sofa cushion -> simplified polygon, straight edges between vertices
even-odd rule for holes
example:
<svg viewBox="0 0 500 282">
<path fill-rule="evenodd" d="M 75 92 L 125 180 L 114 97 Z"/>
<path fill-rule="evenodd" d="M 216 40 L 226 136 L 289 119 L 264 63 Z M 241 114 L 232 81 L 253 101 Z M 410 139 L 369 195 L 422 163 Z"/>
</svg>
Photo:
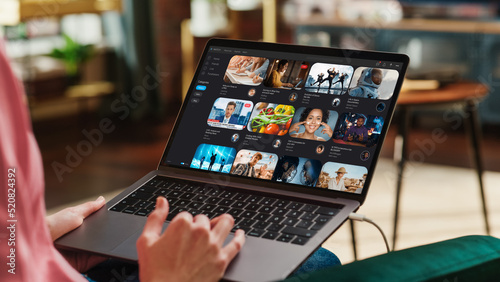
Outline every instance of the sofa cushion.
<svg viewBox="0 0 500 282">
<path fill-rule="evenodd" d="M 302 274 L 288 278 L 286 281 L 437 281 L 441 282 L 446 281 L 452 282 L 459 281 L 500 281 L 500 239 L 488 236 L 467 236 L 431 244 L 393 252 L 355 262 L 342 266 L 338 266 L 315 272 Z"/>
</svg>

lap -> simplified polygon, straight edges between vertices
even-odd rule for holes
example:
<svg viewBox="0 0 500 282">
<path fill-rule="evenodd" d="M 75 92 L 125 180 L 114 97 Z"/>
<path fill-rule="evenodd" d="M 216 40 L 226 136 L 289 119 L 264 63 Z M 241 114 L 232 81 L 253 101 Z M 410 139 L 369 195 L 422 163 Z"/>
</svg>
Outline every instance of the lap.
<svg viewBox="0 0 500 282">
<path fill-rule="evenodd" d="M 93 282 L 112 281 L 121 281 L 132 282 L 139 281 L 138 268 L 137 264 L 133 263 L 127 263 L 114 259 L 110 259 L 98 265 L 87 272 L 85 276 L 88 280 Z M 334 266 L 341 265 L 341 263 L 337 256 L 331 252 L 323 248 L 320 248 L 310 256 L 291 276 L 317 271 Z"/>
</svg>

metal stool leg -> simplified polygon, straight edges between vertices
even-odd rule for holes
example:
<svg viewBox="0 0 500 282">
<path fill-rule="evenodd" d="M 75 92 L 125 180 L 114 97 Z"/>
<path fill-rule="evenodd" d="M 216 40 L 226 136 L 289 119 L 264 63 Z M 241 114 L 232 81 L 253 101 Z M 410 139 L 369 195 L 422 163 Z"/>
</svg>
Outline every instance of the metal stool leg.
<svg viewBox="0 0 500 282">
<path fill-rule="evenodd" d="M 402 187 L 403 173 L 406 161 L 407 149 L 407 130 L 409 123 L 410 116 L 409 111 L 406 107 L 400 107 L 400 116 L 398 128 L 398 135 L 402 137 L 401 152 L 401 159 L 399 160 L 398 171 L 397 185 L 396 190 L 395 209 L 394 216 L 393 235 L 392 250 L 395 250 L 395 246 L 397 238 L 397 230 L 399 215 L 399 205 Z"/>
<path fill-rule="evenodd" d="M 467 114 L 466 121 L 466 127 L 470 140 L 471 150 L 473 161 L 476 171 L 478 178 L 480 189 L 482 204 L 482 209 L 484 218 L 486 233 L 490 236 L 490 229 L 488 217 L 487 206 L 485 198 L 485 194 L 482 177 L 483 173 L 482 159 L 480 150 L 481 134 L 481 128 L 479 122 L 477 110 L 477 102 L 474 100 L 467 101 L 465 110 Z"/>
</svg>

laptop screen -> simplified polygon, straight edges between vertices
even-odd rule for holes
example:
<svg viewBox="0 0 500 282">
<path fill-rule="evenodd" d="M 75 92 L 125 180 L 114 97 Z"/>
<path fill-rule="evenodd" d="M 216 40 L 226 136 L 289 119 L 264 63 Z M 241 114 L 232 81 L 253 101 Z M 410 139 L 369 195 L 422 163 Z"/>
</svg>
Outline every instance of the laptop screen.
<svg viewBox="0 0 500 282">
<path fill-rule="evenodd" d="M 160 165 L 173 166 L 271 182 L 292 184 L 304 188 L 356 194 L 363 193 L 380 150 L 384 132 L 391 117 L 406 67 L 405 56 L 391 54 L 354 51 L 349 55 L 344 51 L 333 49 L 304 47 L 295 51 L 293 46 L 282 45 L 278 48 L 266 48 L 275 44 L 255 43 L 229 47 L 215 40 L 208 44 L 200 62 L 182 110 Z M 395 58 L 401 58 L 401 61 L 389 61 Z"/>
</svg>

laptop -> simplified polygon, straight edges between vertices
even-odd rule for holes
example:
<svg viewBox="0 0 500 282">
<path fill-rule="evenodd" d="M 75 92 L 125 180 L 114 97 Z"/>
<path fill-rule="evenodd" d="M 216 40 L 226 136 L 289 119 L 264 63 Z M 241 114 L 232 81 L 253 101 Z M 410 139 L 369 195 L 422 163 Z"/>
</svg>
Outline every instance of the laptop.
<svg viewBox="0 0 500 282">
<path fill-rule="evenodd" d="M 283 279 L 289 276 L 347 220 L 350 213 L 356 211 L 365 201 L 384 138 L 386 134 L 409 61 L 407 55 L 399 54 L 219 39 L 212 39 L 207 43 L 188 92 L 157 168 L 140 179 L 108 202 L 106 206 L 86 219 L 80 227 L 54 242 L 60 248 L 85 251 L 129 261 L 137 261 L 136 242 L 158 195 L 169 199 L 171 213 L 164 224 L 165 229 L 174 215 L 182 211 L 214 217 L 222 213 L 232 214 L 235 219 L 235 229 L 240 228 L 246 231 L 246 242 L 241 251 L 228 267 L 223 279 L 235 281 L 266 281 Z M 287 66 L 293 74 L 304 78 L 304 88 L 298 89 L 272 88 L 252 79 L 225 80 L 225 74 L 244 60 L 250 60 L 258 66 L 286 60 Z M 312 85 L 320 73 L 326 73 L 329 69 L 348 74 L 345 83 L 350 90 L 340 95 L 317 93 L 317 88 Z M 362 93 L 371 93 L 370 98 Z M 226 242 L 232 238 L 232 232 Z"/>
</svg>

